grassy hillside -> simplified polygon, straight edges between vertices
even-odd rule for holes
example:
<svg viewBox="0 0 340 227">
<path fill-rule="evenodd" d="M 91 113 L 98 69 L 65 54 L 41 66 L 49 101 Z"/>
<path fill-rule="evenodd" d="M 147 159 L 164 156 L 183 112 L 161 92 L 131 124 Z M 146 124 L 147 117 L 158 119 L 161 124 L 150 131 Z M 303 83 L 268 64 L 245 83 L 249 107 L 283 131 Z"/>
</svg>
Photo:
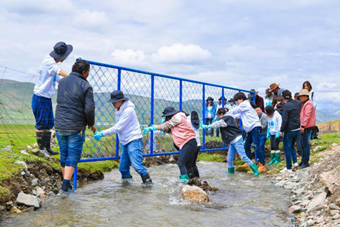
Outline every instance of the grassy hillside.
<svg viewBox="0 0 340 227">
<path fill-rule="evenodd" d="M 335 120 L 326 122 L 319 123 L 317 124 L 319 128 L 320 131 L 340 131 L 340 118 L 339 120 Z"/>
</svg>

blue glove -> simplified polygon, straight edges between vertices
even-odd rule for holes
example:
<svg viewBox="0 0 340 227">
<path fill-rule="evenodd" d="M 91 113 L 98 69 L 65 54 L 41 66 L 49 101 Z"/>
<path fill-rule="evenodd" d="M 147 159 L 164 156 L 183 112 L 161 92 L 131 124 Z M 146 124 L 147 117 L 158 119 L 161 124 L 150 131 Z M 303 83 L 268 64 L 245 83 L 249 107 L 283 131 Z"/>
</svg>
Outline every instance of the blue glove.
<svg viewBox="0 0 340 227">
<path fill-rule="evenodd" d="M 157 130 L 156 125 L 152 125 L 149 127 L 147 127 L 143 129 L 143 134 L 147 134 L 148 133 L 152 130 L 153 131 Z"/>
<path fill-rule="evenodd" d="M 266 134 L 267 141 L 270 137 L 270 131 L 268 127 L 267 132 L 267 136 Z"/>
<path fill-rule="evenodd" d="M 104 136 L 102 132 L 96 132 L 93 137 L 98 141 Z"/>
<path fill-rule="evenodd" d="M 165 123 L 165 119 L 162 118 L 161 120 L 161 124 L 164 124 Z"/>
<path fill-rule="evenodd" d="M 278 130 L 275 136 L 275 138 L 279 138 L 280 136 L 280 130 Z"/>
<path fill-rule="evenodd" d="M 207 125 L 201 124 L 201 128 L 204 129 L 210 129 L 213 128 L 209 125 Z"/>
</svg>

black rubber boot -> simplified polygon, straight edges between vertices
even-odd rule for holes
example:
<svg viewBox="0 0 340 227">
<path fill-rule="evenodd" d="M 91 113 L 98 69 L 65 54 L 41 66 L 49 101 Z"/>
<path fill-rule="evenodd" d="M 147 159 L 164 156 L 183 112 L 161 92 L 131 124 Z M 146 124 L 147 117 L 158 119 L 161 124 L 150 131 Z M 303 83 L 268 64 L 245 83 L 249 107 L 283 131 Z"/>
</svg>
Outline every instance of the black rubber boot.
<svg viewBox="0 0 340 227">
<path fill-rule="evenodd" d="M 193 167 L 188 169 L 187 168 L 187 173 L 190 179 L 191 179 L 195 177 L 194 168 Z"/>
<path fill-rule="evenodd" d="M 51 132 L 49 131 L 45 131 L 43 135 L 43 138 L 45 143 L 45 147 L 47 151 L 50 155 L 55 155 L 60 154 L 56 151 L 54 151 L 50 148 L 51 136 Z"/>
<path fill-rule="evenodd" d="M 132 176 L 128 176 L 130 177 L 122 177 L 122 184 L 124 185 L 128 185 L 132 183 Z"/>
<path fill-rule="evenodd" d="M 46 150 L 44 137 L 44 133 L 42 132 L 36 132 L 37 142 L 38 145 L 40 150 L 41 150 L 41 152 L 46 156 L 44 157 L 48 157 L 50 156 L 47 150 Z"/>
<path fill-rule="evenodd" d="M 193 167 L 194 177 L 200 178 L 198 177 L 200 177 L 199 172 L 197 166 L 195 166 Z"/>
<path fill-rule="evenodd" d="M 143 183 L 145 186 L 149 186 L 153 185 L 153 183 L 151 179 L 149 174 L 145 174 L 147 175 L 141 176 Z"/>
</svg>

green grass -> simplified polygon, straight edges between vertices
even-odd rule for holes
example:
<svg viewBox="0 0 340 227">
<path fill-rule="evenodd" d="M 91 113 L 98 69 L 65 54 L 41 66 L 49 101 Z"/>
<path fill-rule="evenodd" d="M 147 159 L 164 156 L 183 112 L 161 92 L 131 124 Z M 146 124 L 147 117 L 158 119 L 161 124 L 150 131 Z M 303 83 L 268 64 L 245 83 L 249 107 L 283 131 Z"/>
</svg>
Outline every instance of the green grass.
<svg viewBox="0 0 340 227">
<path fill-rule="evenodd" d="M 319 153 L 325 150 L 330 148 L 333 143 L 335 143 L 340 144 L 340 133 L 326 133 L 319 135 L 319 140 L 312 140 L 311 142 L 311 146 L 310 163 L 312 164 L 318 162 L 322 157 L 316 155 Z M 275 166 L 275 168 L 274 172 L 277 173 L 285 167 L 286 167 L 286 163 L 284 160 Z M 316 147 L 319 146 L 319 147 L 315 152 L 314 149 Z M 298 163 L 300 161 L 301 157 L 298 159 Z"/>
<path fill-rule="evenodd" d="M 24 161 L 27 163 L 37 163 L 42 162 L 46 163 L 50 165 L 55 169 L 60 170 L 61 168 L 59 163 L 60 155 L 52 156 L 52 162 L 40 157 L 33 155 L 27 147 L 27 145 L 33 146 L 32 144 L 36 143 L 36 139 L 34 126 L 30 125 L 0 125 L 0 149 L 5 148 L 3 147 L 11 146 L 12 151 L 0 151 L 0 185 L 3 180 L 9 179 L 16 175 L 20 174 L 20 173 L 25 167 L 19 164 L 14 164 L 15 160 Z M 118 163 L 114 161 L 104 161 L 102 162 L 85 163 L 81 163 L 77 166 L 80 170 L 89 171 L 98 171 L 105 172 L 118 167 Z M 25 155 L 20 152 L 21 149 L 27 149 L 30 155 Z M 85 144 L 83 154 L 90 150 L 91 147 Z M 104 146 L 110 143 L 110 138 L 107 138 L 107 141 L 103 141 Z M 58 147 L 53 149 L 58 150 Z M 115 140 L 115 136 L 113 139 Z M 89 141 L 86 143 L 90 143 Z"/>
<path fill-rule="evenodd" d="M 222 162 L 224 159 L 223 155 L 213 154 L 201 153 L 200 155 L 199 153 L 198 160 L 201 161 L 207 161 Z"/>
</svg>

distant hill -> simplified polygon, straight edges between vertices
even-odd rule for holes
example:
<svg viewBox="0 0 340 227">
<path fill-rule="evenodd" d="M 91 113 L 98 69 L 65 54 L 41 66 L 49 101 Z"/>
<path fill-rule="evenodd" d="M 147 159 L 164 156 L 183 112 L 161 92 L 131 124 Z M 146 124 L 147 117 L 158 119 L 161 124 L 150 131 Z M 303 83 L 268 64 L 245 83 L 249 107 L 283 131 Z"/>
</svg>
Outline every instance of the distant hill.
<svg viewBox="0 0 340 227">
<path fill-rule="evenodd" d="M 34 84 L 32 83 L 13 81 L 15 80 L 0 79 L 0 124 L 34 124 L 34 118 L 31 109 L 31 100 L 33 93 Z M 111 125 L 114 121 L 114 107 L 110 103 L 106 103 L 111 94 L 107 93 L 95 93 L 94 97 L 96 104 L 96 121 L 98 125 Z M 142 125 L 150 124 L 151 114 L 150 97 L 148 97 L 126 94 L 126 96 L 132 100 L 136 107 L 136 112 Z M 172 105 L 176 108 L 179 108 L 179 102 L 171 101 L 163 99 L 154 99 L 154 123 L 159 123 L 161 118 L 162 112 L 166 106 Z M 326 109 L 317 109 L 317 113 L 316 115 L 318 123 L 331 121 L 333 120 L 340 119 L 340 109 L 324 110 Z M 184 111 L 189 113 L 193 110 L 196 110 L 199 114 L 201 118 L 202 115 L 202 101 L 198 99 L 184 101 L 182 105 Z M 53 98 L 54 110 L 56 103 L 56 94 Z"/>
</svg>

